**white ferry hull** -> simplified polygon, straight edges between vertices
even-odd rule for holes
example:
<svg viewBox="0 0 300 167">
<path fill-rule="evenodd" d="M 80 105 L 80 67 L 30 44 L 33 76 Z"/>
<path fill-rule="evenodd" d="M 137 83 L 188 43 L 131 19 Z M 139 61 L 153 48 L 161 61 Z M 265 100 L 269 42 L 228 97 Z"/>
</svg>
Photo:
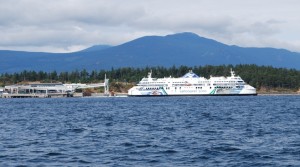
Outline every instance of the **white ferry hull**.
<svg viewBox="0 0 300 167">
<path fill-rule="evenodd" d="M 151 78 L 151 72 L 149 73 L 147 78 L 143 78 L 139 83 L 128 91 L 128 96 L 242 96 L 257 95 L 255 88 L 245 83 L 240 77 L 235 75 L 233 71 L 231 71 L 231 77 L 210 77 L 210 79 L 205 79 L 207 78 L 197 76 L 196 74 L 191 71 L 180 78 Z"/>
<path fill-rule="evenodd" d="M 128 96 L 253 96 L 257 95 L 256 90 L 256 89 L 250 86 L 249 87 L 251 88 L 247 89 L 227 89 L 217 88 L 206 90 L 202 90 L 192 89 L 188 88 L 180 90 L 173 90 L 169 91 L 164 88 L 160 88 L 155 90 L 141 90 L 141 87 L 135 87 L 131 88 L 128 92 Z"/>
</svg>

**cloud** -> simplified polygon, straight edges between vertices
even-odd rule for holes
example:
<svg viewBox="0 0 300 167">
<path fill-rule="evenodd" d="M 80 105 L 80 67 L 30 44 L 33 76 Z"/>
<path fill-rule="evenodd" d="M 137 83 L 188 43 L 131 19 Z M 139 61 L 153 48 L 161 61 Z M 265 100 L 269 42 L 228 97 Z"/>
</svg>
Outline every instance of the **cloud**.
<svg viewBox="0 0 300 167">
<path fill-rule="evenodd" d="M 166 35 L 171 33 L 191 31 L 205 37 L 212 38 L 228 44 L 233 44 L 243 46 L 278 47 L 282 47 L 296 51 L 300 51 L 299 38 L 295 37 L 300 27 L 300 18 L 297 6 L 300 6 L 300 1 L 292 0 L 288 0 L 282 2 L 267 0 L 262 1 L 256 0 L 249 1 L 229 0 L 225 2 L 220 0 L 191 0 L 187 1 L 181 0 L 176 1 L 170 0 L 161 1 L 157 0 L 148 1 L 144 0 L 129 0 L 125 1 L 121 0 L 63 0 L 11 0 L 0 2 L 0 49 L 12 49 L 36 51 L 63 52 L 69 52 L 96 44 L 104 44 L 117 45 L 145 35 Z"/>
</svg>

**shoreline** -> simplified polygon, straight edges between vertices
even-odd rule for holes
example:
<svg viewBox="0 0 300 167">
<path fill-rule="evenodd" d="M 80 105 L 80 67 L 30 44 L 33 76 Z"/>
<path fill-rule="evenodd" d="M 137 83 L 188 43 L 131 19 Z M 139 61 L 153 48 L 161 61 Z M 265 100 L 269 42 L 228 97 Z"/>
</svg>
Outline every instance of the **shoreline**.
<svg viewBox="0 0 300 167">
<path fill-rule="evenodd" d="M 300 95 L 299 93 L 258 93 L 257 96 L 295 96 Z"/>
</svg>

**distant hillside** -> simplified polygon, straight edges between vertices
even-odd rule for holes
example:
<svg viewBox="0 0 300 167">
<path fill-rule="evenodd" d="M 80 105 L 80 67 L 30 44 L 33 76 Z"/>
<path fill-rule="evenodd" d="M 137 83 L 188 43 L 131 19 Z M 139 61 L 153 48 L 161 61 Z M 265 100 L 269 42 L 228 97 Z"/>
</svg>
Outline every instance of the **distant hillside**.
<svg viewBox="0 0 300 167">
<path fill-rule="evenodd" d="M 152 76 L 159 78 L 170 76 L 175 77 L 180 77 L 186 74 L 190 69 L 198 75 L 206 78 L 210 78 L 210 76 L 230 76 L 230 71 L 233 67 L 237 75 L 241 76 L 243 80 L 258 89 L 262 93 L 294 93 L 300 90 L 300 70 L 281 68 L 275 68 L 268 66 L 246 65 L 226 65 L 214 66 L 208 65 L 206 66 L 195 66 L 191 67 L 185 66 L 175 67 L 173 66 L 168 68 L 164 67 L 156 67 L 134 68 L 127 67 L 123 68 L 116 68 L 108 70 L 93 70 L 92 72 L 88 72 L 85 70 L 80 71 L 76 70 L 69 72 L 61 72 L 59 73 L 55 71 L 49 72 L 22 71 L 22 72 L 10 74 L 0 75 L 0 86 L 3 86 L 18 83 L 35 82 L 37 81 L 45 83 L 53 82 L 74 83 L 93 83 L 102 82 L 105 77 L 109 78 L 111 90 L 119 92 L 127 89 L 134 85 L 144 77 L 146 77 L 148 72 L 152 69 Z M 123 81 L 124 85 L 120 85 Z"/>
<path fill-rule="evenodd" d="M 83 50 L 79 51 L 81 52 L 85 52 L 98 51 L 112 47 L 109 45 L 95 45 L 93 46 L 92 46 Z"/>
<path fill-rule="evenodd" d="M 76 69 L 80 70 L 83 69 L 92 70 L 107 69 L 123 67 L 163 66 L 165 67 L 185 65 L 188 66 L 234 64 L 246 64 L 269 65 L 276 67 L 283 67 L 300 69 L 300 53 L 291 52 L 287 50 L 270 48 L 246 48 L 226 45 L 211 39 L 204 38 L 192 33 L 180 33 L 166 36 L 150 36 L 142 37 L 118 46 L 110 47 L 103 49 L 90 48 L 85 51 L 61 54 L 28 52 L 4 51 L 0 51 L 0 73 L 7 72 L 16 72 L 24 70 L 63 71 L 71 71 Z"/>
</svg>

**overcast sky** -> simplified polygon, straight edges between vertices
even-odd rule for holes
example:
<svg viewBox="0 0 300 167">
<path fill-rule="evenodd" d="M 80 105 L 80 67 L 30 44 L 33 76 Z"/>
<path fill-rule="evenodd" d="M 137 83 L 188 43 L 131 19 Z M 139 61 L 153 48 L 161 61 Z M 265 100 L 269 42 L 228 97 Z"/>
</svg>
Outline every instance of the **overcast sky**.
<svg viewBox="0 0 300 167">
<path fill-rule="evenodd" d="M 250 47 L 267 47 L 284 48 L 293 51 L 300 52 L 300 0 L 248 0 L 247 2 L 242 0 L 0 0 L 0 50 L 15 50 L 34 51 L 57 52 L 71 52 L 80 50 L 93 45 L 100 44 L 117 45 L 147 35 L 164 35 L 182 32 L 193 32 L 201 36 L 217 40 L 226 44 Z"/>
</svg>

